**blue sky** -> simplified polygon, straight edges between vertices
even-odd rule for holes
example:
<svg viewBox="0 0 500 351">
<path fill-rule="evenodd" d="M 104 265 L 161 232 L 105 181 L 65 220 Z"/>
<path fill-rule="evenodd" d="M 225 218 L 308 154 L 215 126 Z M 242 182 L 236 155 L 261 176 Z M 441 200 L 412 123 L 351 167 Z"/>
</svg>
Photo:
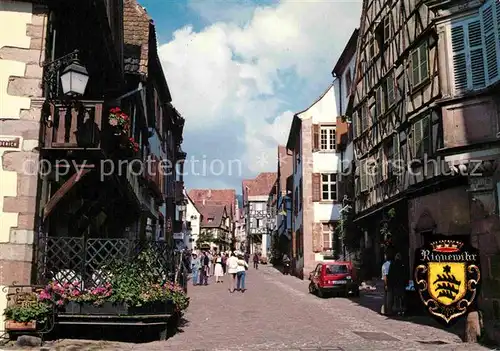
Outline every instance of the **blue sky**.
<svg viewBox="0 0 500 351">
<path fill-rule="evenodd" d="M 242 178 L 252 178 L 262 171 L 276 171 L 277 144 L 286 142 L 293 114 L 309 106 L 332 82 L 331 70 L 352 32 L 358 26 L 361 4 L 358 0 L 346 2 L 333 0 L 313 1 L 187 0 L 139 0 L 155 21 L 159 43 L 159 54 L 173 98 L 173 103 L 186 119 L 183 149 L 188 153 L 185 180 L 188 188 L 234 188 L 240 193 Z"/>
</svg>

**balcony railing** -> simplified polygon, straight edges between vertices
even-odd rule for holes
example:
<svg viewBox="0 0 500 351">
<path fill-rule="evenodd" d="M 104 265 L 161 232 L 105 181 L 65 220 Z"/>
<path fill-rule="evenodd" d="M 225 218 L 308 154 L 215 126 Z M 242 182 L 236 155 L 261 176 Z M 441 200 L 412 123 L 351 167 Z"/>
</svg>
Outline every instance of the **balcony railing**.
<svg viewBox="0 0 500 351">
<path fill-rule="evenodd" d="M 103 126 L 102 101 L 82 101 L 77 104 L 70 105 L 62 104 L 50 104 L 47 119 L 45 123 L 43 148 L 47 148 L 71 149 L 78 148 L 101 148 Z"/>
<path fill-rule="evenodd" d="M 151 263 L 151 269 L 159 278 L 167 280 L 173 277 L 175 269 L 175 257 L 167 242 L 161 241 L 144 241 L 125 239 L 82 238 L 74 237 L 56 237 L 44 236 L 39 239 L 36 253 L 37 275 L 37 284 L 45 284 L 50 281 L 55 281 L 61 283 L 76 283 L 83 288 L 91 288 L 106 282 L 110 275 L 109 269 L 116 263 L 133 263 L 142 254 L 147 254 Z"/>
</svg>

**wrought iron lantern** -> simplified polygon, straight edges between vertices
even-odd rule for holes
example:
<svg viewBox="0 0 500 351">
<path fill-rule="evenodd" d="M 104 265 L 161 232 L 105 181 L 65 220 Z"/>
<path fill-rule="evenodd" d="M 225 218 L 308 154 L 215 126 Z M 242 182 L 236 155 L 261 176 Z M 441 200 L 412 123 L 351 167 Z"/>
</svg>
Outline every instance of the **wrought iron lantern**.
<svg viewBox="0 0 500 351">
<path fill-rule="evenodd" d="M 185 204 L 182 204 L 178 205 L 179 212 L 180 211 L 184 212 L 186 210 L 186 206 Z"/>
<path fill-rule="evenodd" d="M 52 61 L 43 63 L 44 71 L 44 81 L 47 85 L 49 90 L 49 98 L 54 99 L 58 98 L 58 82 L 57 78 L 59 77 L 63 94 L 69 97 L 76 97 L 84 94 L 86 89 L 89 78 L 89 75 L 87 69 L 79 63 L 78 57 L 79 51 L 77 50 Z"/>
<path fill-rule="evenodd" d="M 78 60 L 74 60 L 72 63 L 65 68 L 60 77 L 62 88 L 64 95 L 69 96 L 76 96 L 83 95 L 85 91 L 88 82 L 89 76 L 87 71 L 85 67 L 79 64 Z"/>
</svg>

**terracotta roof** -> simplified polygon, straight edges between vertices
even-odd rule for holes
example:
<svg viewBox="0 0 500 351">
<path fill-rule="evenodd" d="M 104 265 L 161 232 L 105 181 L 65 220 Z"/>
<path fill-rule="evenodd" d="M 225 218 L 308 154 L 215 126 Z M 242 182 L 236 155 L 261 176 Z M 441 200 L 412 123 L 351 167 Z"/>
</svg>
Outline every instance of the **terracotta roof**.
<svg viewBox="0 0 500 351">
<path fill-rule="evenodd" d="M 149 35 L 151 19 L 144 8 L 135 0 L 125 0 L 123 7 L 124 14 L 123 18 L 124 43 L 124 69 L 126 73 L 137 73 L 147 75 L 149 42 Z"/>
<path fill-rule="evenodd" d="M 278 145 L 278 172 L 280 179 L 280 186 L 282 193 L 286 193 L 286 180 L 289 176 L 293 174 L 293 156 L 288 153 L 286 146 Z"/>
<path fill-rule="evenodd" d="M 225 210 L 225 205 L 209 205 L 207 206 L 202 206 L 200 210 L 203 216 L 203 221 L 202 219 L 201 227 L 210 228 L 215 228 L 220 227 Z"/>
<path fill-rule="evenodd" d="M 225 205 L 227 208 L 230 216 L 235 214 L 236 193 L 234 189 L 191 189 L 188 194 L 191 199 L 195 203 L 200 206 L 217 205 Z"/>
<path fill-rule="evenodd" d="M 266 196 L 270 193 L 271 189 L 275 183 L 277 178 L 277 172 L 264 172 L 259 174 L 256 178 L 252 179 L 247 179 L 242 182 L 244 196 L 261 196 L 266 195 Z"/>
</svg>

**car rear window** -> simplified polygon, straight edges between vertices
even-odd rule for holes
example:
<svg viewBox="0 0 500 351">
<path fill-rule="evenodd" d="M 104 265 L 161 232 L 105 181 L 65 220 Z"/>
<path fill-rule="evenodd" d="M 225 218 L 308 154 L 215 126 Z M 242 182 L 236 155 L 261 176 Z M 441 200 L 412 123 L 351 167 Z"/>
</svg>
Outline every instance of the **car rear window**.
<svg viewBox="0 0 500 351">
<path fill-rule="evenodd" d="M 326 268 L 326 274 L 338 274 L 349 273 L 349 270 L 347 265 L 328 265 Z"/>
</svg>

